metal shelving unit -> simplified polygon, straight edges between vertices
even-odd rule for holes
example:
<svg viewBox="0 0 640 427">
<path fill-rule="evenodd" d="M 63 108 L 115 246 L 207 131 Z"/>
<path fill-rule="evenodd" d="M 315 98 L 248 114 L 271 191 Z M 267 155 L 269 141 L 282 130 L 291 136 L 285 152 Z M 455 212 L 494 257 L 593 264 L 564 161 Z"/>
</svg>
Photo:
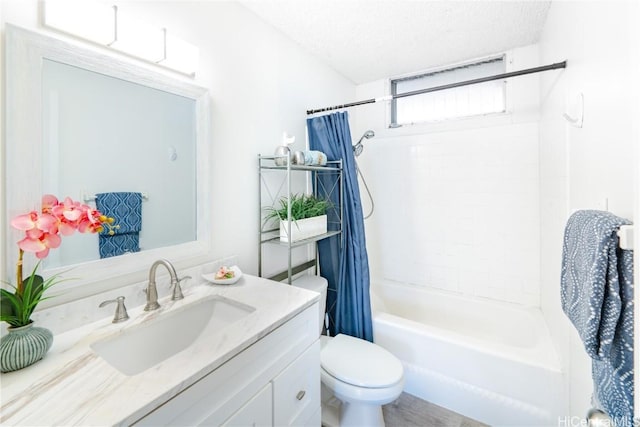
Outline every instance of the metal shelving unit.
<svg viewBox="0 0 640 427">
<path fill-rule="evenodd" d="M 318 268 L 317 257 L 317 245 L 314 249 L 314 256 L 310 259 L 297 265 L 292 264 L 292 249 L 312 244 L 336 235 L 342 236 L 343 200 L 343 189 L 342 160 L 330 161 L 324 166 L 314 166 L 292 165 L 289 156 L 266 156 L 258 155 L 259 185 L 259 236 L 258 275 L 263 278 L 263 253 L 265 246 L 274 245 L 287 248 L 287 268 L 279 273 L 269 275 L 269 279 L 280 281 L 287 279 L 290 284 L 294 275 L 311 268 Z M 306 183 L 305 193 L 330 198 L 333 204 L 328 213 L 328 232 L 324 234 L 305 239 L 292 242 L 286 242 L 280 241 L 279 232 L 279 224 L 264 222 L 265 210 L 273 208 L 278 204 L 280 199 L 286 199 L 290 211 L 292 191 L 292 176 L 305 173 Z M 291 236 L 291 226 L 294 221 L 288 220 L 287 229 Z M 277 160 L 284 165 L 275 164 Z"/>
</svg>

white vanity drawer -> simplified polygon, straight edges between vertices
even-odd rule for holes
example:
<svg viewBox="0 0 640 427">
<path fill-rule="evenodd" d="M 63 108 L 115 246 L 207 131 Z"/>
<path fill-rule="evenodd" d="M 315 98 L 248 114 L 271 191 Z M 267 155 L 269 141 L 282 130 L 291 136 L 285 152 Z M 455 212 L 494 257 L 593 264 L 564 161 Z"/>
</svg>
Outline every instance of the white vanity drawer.
<svg viewBox="0 0 640 427">
<path fill-rule="evenodd" d="M 273 380 L 274 400 L 274 426 L 287 426 L 304 425 L 319 408 L 320 398 L 320 341 L 316 340 L 313 344 Z"/>
<path fill-rule="evenodd" d="M 242 427 L 251 426 L 255 427 L 268 426 L 272 426 L 272 409 L 273 405 L 272 390 L 271 384 L 268 384 L 232 416 L 221 425 L 224 427 Z M 202 425 L 214 425 L 208 420 L 204 420 Z"/>
</svg>

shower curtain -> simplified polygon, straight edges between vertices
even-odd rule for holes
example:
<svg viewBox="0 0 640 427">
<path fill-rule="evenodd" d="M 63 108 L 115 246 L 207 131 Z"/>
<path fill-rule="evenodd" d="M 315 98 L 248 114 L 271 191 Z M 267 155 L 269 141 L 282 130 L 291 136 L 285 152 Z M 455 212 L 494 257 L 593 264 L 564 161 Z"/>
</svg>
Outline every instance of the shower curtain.
<svg viewBox="0 0 640 427">
<path fill-rule="evenodd" d="M 330 322 L 330 330 L 333 335 L 341 333 L 372 341 L 373 337 L 369 289 L 370 283 L 368 260 L 366 247 L 363 216 L 347 112 L 342 112 L 319 117 L 309 118 L 307 122 L 310 149 L 325 152 L 329 161 L 342 159 L 344 187 L 343 202 L 343 223 L 342 236 L 334 236 L 319 242 L 318 246 L 321 275 L 326 278 L 329 284 L 327 306 Z M 327 182 L 323 188 L 332 188 L 331 183 Z M 337 193 L 332 201 L 337 204 Z"/>
</svg>

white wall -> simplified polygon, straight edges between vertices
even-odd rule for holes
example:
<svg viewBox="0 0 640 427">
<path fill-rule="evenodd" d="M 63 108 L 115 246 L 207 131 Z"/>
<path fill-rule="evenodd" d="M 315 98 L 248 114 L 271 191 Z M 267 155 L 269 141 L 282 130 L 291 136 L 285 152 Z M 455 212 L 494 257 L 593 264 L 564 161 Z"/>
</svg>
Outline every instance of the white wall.
<svg viewBox="0 0 640 427">
<path fill-rule="evenodd" d="M 532 75 L 508 81 L 509 114 L 452 121 L 429 125 L 386 129 L 386 106 L 377 104 L 356 111 L 353 134 L 357 138 L 368 128 L 375 130 L 376 137 L 365 142 L 364 153 L 358 159 L 375 199 L 375 213 L 366 223 L 368 248 L 373 281 L 387 279 L 504 301 L 537 306 L 540 302 L 539 275 L 538 121 L 538 76 Z M 537 45 L 509 51 L 507 71 L 538 66 Z M 385 92 L 385 80 L 357 86 L 357 99 L 381 97 Z M 366 193 L 362 191 L 364 210 L 369 206 Z"/>
<path fill-rule="evenodd" d="M 584 416 L 589 407 L 592 388 L 590 362 L 575 331 L 560 308 L 559 285 L 563 230 L 568 216 L 576 209 L 608 209 L 617 215 L 633 219 L 637 160 L 634 147 L 638 142 L 637 122 L 638 118 L 637 97 L 638 59 L 638 5 L 634 2 L 556 2 L 552 3 L 540 43 L 540 57 L 543 64 L 567 59 L 568 67 L 563 72 L 542 74 L 541 86 L 540 157 L 541 285 L 541 305 L 566 370 L 565 386 L 571 415 Z M 575 116 L 574 105 L 578 93 L 583 93 L 585 102 L 584 127 L 572 128 L 562 117 L 564 110 Z"/>
<path fill-rule="evenodd" d="M 200 47 L 200 63 L 195 83 L 209 89 L 212 101 L 212 169 L 213 203 L 210 207 L 214 241 L 213 258 L 217 259 L 230 255 L 238 255 L 240 267 L 249 274 L 257 271 L 258 192 L 257 153 L 271 154 L 280 141 L 283 130 L 297 136 L 296 150 L 304 148 L 306 109 L 339 103 L 353 98 L 355 89 L 351 82 L 317 60 L 283 35 L 261 21 L 251 12 L 234 2 L 133 1 L 116 3 L 149 23 L 168 28 L 179 37 Z M 4 33 L 4 23 L 10 23 L 30 29 L 38 29 L 38 8 L 36 0 L 1 0 L 0 5 L 1 28 Z M 10 267 L 8 272 L 2 272 L 3 279 L 14 273 Z M 9 243 L 5 250 L 15 250 Z M 167 212 L 167 218 L 174 213 Z"/>
</svg>

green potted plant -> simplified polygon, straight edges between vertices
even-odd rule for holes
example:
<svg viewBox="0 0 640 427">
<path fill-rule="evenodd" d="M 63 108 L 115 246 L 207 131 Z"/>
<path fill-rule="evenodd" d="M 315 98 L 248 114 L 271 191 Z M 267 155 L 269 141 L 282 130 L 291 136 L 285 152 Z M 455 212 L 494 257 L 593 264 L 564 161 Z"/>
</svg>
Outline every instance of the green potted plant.
<svg viewBox="0 0 640 427">
<path fill-rule="evenodd" d="M 323 234 L 327 232 L 327 210 L 331 207 L 331 202 L 316 197 L 312 195 L 300 195 L 292 194 L 290 198 L 283 197 L 279 201 L 280 206 L 271 208 L 265 220 L 276 219 L 280 220 L 280 240 L 284 242 L 293 242 L 309 238 L 318 235 Z M 291 207 L 291 219 L 288 214 L 289 203 Z"/>
</svg>

